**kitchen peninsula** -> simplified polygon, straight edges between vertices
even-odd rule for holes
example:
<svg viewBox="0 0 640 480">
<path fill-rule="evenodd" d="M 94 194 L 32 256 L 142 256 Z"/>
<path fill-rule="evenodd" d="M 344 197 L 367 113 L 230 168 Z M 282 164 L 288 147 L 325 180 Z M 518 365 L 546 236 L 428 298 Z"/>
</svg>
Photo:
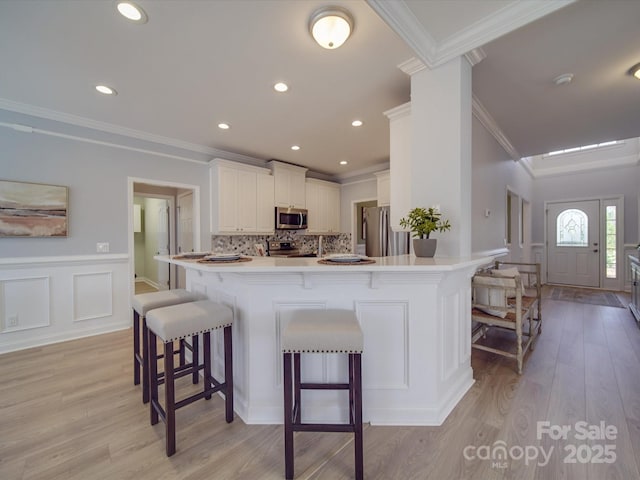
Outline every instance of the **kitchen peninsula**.
<svg viewBox="0 0 640 480">
<path fill-rule="evenodd" d="M 182 265 L 186 269 L 187 289 L 204 293 L 211 299 L 230 306 L 234 312 L 234 372 L 236 413 L 248 424 L 282 423 L 282 357 L 280 347 L 280 333 L 296 310 L 340 308 L 355 310 L 365 336 L 363 359 L 363 387 L 364 421 L 380 425 L 440 425 L 474 382 L 470 362 L 471 351 L 470 326 L 470 278 L 479 266 L 490 263 L 491 258 L 417 258 L 411 255 L 375 258 L 375 263 L 342 265 L 327 265 L 314 258 L 251 257 L 250 261 L 238 263 L 209 264 L 157 255 L 156 260 Z M 346 392 L 315 391 L 304 393 L 305 413 L 309 421 L 340 421 L 348 418 L 346 396 Z M 303 361 L 303 379 L 319 381 L 344 381 L 346 355 L 306 355 Z M 221 365 L 221 339 L 217 335 L 213 344 L 215 365 Z"/>
</svg>

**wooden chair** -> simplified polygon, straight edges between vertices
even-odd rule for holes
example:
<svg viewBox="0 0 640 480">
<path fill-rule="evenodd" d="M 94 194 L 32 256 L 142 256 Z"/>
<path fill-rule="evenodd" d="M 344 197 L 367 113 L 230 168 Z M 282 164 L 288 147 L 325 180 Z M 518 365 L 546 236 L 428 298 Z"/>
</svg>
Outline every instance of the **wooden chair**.
<svg viewBox="0 0 640 480">
<path fill-rule="evenodd" d="M 534 349 L 535 343 L 541 331 L 541 293 L 539 264 L 527 264 L 508 262 L 496 262 L 496 267 L 511 265 L 508 269 L 495 268 L 477 273 L 472 280 L 472 347 L 478 349 L 516 359 L 518 374 L 522 373 L 524 358 L 529 348 Z M 494 327 L 515 332 L 515 347 L 508 349 L 500 349 L 484 344 L 489 330 Z M 524 277 L 528 288 L 523 288 Z"/>
</svg>

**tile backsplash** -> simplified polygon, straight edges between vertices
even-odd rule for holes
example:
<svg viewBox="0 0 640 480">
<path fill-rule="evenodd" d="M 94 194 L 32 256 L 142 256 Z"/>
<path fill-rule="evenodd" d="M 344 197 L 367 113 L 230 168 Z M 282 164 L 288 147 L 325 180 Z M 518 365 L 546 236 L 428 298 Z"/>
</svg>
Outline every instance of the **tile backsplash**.
<svg viewBox="0 0 640 480">
<path fill-rule="evenodd" d="M 211 251 L 218 253 L 228 253 L 235 252 L 245 255 L 256 255 L 255 244 L 262 244 L 266 253 L 268 241 L 295 241 L 300 251 L 305 253 L 312 252 L 316 252 L 319 235 L 311 235 L 295 233 L 285 230 L 277 232 L 273 235 L 212 235 L 211 240 Z M 334 235 L 323 235 L 323 253 L 351 253 L 351 234 L 345 233 Z"/>
</svg>

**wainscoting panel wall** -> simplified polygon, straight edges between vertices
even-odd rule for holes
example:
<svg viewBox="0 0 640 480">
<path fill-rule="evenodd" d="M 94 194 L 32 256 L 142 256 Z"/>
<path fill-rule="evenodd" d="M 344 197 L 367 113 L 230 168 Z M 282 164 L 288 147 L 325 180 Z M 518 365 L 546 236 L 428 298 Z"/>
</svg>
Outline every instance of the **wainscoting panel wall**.
<svg viewBox="0 0 640 480">
<path fill-rule="evenodd" d="M 23 349 L 126 328 L 131 325 L 128 257 L 125 253 L 82 256 L 6 258 L 0 260 L 0 353 Z"/>
</svg>

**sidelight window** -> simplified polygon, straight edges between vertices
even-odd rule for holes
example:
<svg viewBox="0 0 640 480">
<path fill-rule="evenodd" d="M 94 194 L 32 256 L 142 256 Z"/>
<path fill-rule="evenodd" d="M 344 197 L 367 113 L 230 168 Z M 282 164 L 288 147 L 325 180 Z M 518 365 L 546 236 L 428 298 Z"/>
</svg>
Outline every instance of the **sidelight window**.
<svg viewBox="0 0 640 480">
<path fill-rule="evenodd" d="M 616 231 L 617 227 L 616 220 L 617 206 L 606 206 L 606 231 L 605 238 L 606 260 L 605 258 L 606 266 L 606 278 L 617 278 L 617 242 Z"/>
</svg>

